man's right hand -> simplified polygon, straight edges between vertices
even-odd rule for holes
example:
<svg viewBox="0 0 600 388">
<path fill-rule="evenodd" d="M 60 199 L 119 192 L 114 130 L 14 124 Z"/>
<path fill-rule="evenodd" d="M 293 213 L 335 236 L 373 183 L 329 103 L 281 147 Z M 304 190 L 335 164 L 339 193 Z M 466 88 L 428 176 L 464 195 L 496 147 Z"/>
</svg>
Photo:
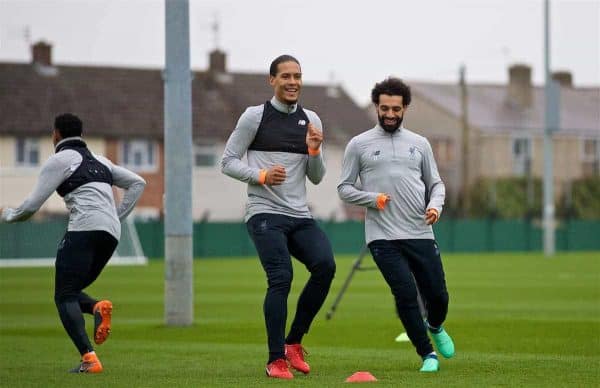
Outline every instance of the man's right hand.
<svg viewBox="0 0 600 388">
<path fill-rule="evenodd" d="M 267 170 L 264 184 L 269 185 L 280 185 L 285 181 L 286 177 L 286 172 L 284 167 L 280 165 L 275 165 Z"/>
</svg>

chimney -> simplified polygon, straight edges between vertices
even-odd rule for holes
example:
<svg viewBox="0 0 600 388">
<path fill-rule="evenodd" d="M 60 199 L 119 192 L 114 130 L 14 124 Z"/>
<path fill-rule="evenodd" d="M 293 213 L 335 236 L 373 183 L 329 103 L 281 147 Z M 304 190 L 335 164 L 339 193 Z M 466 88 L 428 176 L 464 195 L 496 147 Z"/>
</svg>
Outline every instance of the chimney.
<svg viewBox="0 0 600 388">
<path fill-rule="evenodd" d="M 531 66 L 523 64 L 515 64 L 509 67 L 508 102 L 511 106 L 523 108 L 530 108 L 532 104 Z"/>
<path fill-rule="evenodd" d="M 38 42 L 31 46 L 32 54 L 32 64 L 38 64 L 44 66 L 52 66 L 51 55 L 52 46 L 50 44 L 43 41 Z"/>
<path fill-rule="evenodd" d="M 209 72 L 214 73 L 226 73 L 226 54 L 222 51 L 218 49 L 214 49 L 216 50 L 211 51 L 209 57 Z"/>
<path fill-rule="evenodd" d="M 572 76 L 571 72 L 567 71 L 555 71 L 552 75 L 552 79 L 558 82 L 562 88 L 563 87 L 572 88 L 573 86 L 572 80 Z"/>
</svg>

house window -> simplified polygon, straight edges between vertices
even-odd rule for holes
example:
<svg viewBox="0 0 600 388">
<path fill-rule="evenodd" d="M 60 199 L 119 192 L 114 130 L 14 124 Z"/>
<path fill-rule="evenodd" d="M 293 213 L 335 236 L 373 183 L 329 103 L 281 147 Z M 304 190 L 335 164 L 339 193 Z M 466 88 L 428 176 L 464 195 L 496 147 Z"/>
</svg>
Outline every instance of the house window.
<svg viewBox="0 0 600 388">
<path fill-rule="evenodd" d="M 16 153 L 15 151 L 16 158 L 15 165 L 22 167 L 33 167 L 38 166 L 39 162 L 39 144 L 38 139 L 32 138 L 16 138 Z"/>
<path fill-rule="evenodd" d="M 217 159 L 217 153 L 216 146 L 211 144 L 195 144 L 193 151 L 194 162 L 194 166 L 199 167 L 208 167 L 215 166 Z"/>
<path fill-rule="evenodd" d="M 158 153 L 156 144 L 154 141 L 146 139 L 133 139 L 133 140 L 122 141 L 121 154 L 121 159 L 123 166 L 137 172 L 153 172 L 157 170 L 157 155 Z"/>
<path fill-rule="evenodd" d="M 583 142 L 582 158 L 583 166 L 583 172 L 584 176 L 595 176 L 600 175 L 600 139 L 584 139 Z"/>
<path fill-rule="evenodd" d="M 451 138 L 432 138 L 431 143 L 432 149 L 437 163 L 440 164 L 450 163 L 454 162 L 455 158 L 454 143 Z"/>
<path fill-rule="evenodd" d="M 517 138 L 513 140 L 512 147 L 513 169 L 513 173 L 518 176 L 524 176 L 531 172 L 532 153 L 531 138 Z"/>
</svg>

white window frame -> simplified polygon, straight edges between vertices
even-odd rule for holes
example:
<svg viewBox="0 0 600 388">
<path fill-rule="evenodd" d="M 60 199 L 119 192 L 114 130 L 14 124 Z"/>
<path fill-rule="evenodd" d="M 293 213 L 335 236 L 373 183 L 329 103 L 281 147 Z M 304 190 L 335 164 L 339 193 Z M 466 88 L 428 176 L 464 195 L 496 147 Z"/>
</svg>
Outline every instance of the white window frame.
<svg viewBox="0 0 600 388">
<path fill-rule="evenodd" d="M 38 167 L 40 164 L 40 143 L 38 138 L 26 137 L 19 137 L 15 139 L 15 166 L 20 167 Z M 19 150 L 21 141 L 23 148 L 23 160 L 19 161 Z M 37 160 L 34 162 L 31 161 L 32 157 L 32 152 L 36 152 Z"/>
<path fill-rule="evenodd" d="M 218 154 L 216 144 L 209 144 L 195 143 L 193 147 L 193 164 L 194 168 L 210 168 L 216 166 L 218 161 Z M 197 160 L 196 158 L 200 155 L 214 158 L 212 164 L 196 164 Z"/>
<path fill-rule="evenodd" d="M 586 137 L 587 138 L 582 138 L 581 143 L 581 161 L 584 162 L 593 162 L 600 159 L 600 138 L 596 138 Z M 596 143 L 596 155 L 586 155 L 585 145 L 586 141 L 595 141 Z"/>
<path fill-rule="evenodd" d="M 510 144 L 510 152 L 512 164 L 512 171 L 513 175 L 518 176 L 527 176 L 527 166 L 525 165 L 527 152 L 524 157 L 519 158 L 515 151 L 515 147 L 517 142 L 521 141 L 525 141 L 528 145 L 528 153 L 530 166 L 530 172 L 533 173 L 534 148 L 534 144 L 532 136 L 526 135 L 518 135 L 512 137 Z"/>
<path fill-rule="evenodd" d="M 133 139 L 121 140 L 120 143 L 119 159 L 122 166 L 135 172 L 148 173 L 153 173 L 158 171 L 158 165 L 159 151 L 157 142 L 153 139 L 135 138 L 131 138 Z M 140 158 L 140 162 L 135 162 L 136 154 Z M 149 155 L 149 150 L 152 150 L 152 156 Z M 127 147 L 128 149 L 128 155 L 125 154 Z"/>
<path fill-rule="evenodd" d="M 598 174 L 598 165 L 600 165 L 600 138 L 592 137 L 584 137 L 580 143 L 581 147 L 580 157 L 584 176 L 588 176 L 586 169 L 587 165 L 592 165 L 592 174 Z M 590 155 L 586 154 L 585 145 L 585 141 L 594 141 L 596 144 L 596 155 L 592 154 Z"/>
</svg>

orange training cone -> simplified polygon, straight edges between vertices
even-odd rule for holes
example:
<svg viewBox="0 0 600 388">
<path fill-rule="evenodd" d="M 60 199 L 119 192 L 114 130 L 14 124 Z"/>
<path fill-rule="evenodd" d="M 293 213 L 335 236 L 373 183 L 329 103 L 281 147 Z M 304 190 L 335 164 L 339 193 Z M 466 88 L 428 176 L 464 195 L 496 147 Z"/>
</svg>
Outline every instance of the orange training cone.
<svg viewBox="0 0 600 388">
<path fill-rule="evenodd" d="M 369 372 L 367 371 L 358 371 L 360 372 L 356 372 L 349 377 L 344 381 L 348 382 L 373 382 L 378 380 Z"/>
</svg>

